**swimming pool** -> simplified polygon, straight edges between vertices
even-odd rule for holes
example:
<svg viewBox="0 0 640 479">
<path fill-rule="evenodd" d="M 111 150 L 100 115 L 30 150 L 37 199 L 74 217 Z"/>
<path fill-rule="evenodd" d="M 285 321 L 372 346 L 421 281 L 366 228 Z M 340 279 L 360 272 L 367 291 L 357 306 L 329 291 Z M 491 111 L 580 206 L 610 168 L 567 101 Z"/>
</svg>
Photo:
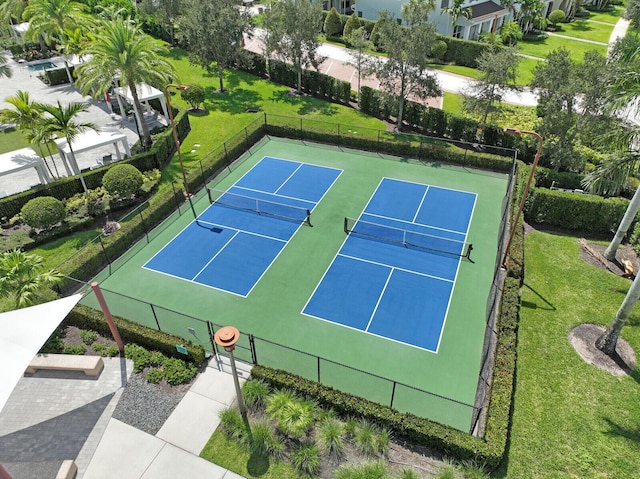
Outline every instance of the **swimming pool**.
<svg viewBox="0 0 640 479">
<path fill-rule="evenodd" d="M 55 68 L 57 67 L 57 65 L 51 62 L 43 62 L 41 63 L 29 65 L 27 67 L 30 72 L 39 71 Z"/>
</svg>

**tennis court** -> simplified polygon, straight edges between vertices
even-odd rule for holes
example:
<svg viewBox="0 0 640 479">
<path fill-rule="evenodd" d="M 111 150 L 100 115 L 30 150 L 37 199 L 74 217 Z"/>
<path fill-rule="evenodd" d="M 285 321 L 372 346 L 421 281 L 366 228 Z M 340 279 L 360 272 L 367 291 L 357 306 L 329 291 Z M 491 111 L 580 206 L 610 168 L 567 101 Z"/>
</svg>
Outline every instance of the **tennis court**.
<svg viewBox="0 0 640 479">
<path fill-rule="evenodd" d="M 466 239 L 476 199 L 476 194 L 421 184 L 383 178 L 360 218 L 351 222 L 345 217 L 345 231 L 348 236 L 305 308 L 304 314 L 434 352 L 437 352 L 461 259 L 471 253 Z"/>
<path fill-rule="evenodd" d="M 233 325 L 243 332 L 243 344 L 248 344 L 247 334 L 254 335 L 259 364 L 289 371 L 336 388 L 387 405 L 393 395 L 393 406 L 467 431 L 471 421 L 482 356 L 488 296 L 496 263 L 498 237 L 509 176 L 500 174 L 270 137 L 252 148 L 248 154 L 208 185 L 212 197 L 201 190 L 193 200 L 197 222 L 188 207 L 134 249 L 113 272 L 105 271 L 98 278 L 112 313 L 201 344 L 211 351 L 207 320 L 218 325 Z M 95 296 L 86 295 L 81 302 L 99 309 Z M 239 349 L 237 358 L 250 362 L 251 356 Z M 472 242 L 471 262 L 463 256 Z M 311 226 L 305 224 L 307 207 L 311 213 Z M 269 204 L 285 205 L 286 212 Z M 405 385 L 396 387 L 388 379 Z"/>
<path fill-rule="evenodd" d="M 209 207 L 144 265 L 146 269 L 246 297 L 289 242 L 301 225 L 311 226 L 310 218 L 311 212 L 340 174 L 340 170 L 268 157 L 263 159 L 226 192 L 222 192 Z"/>
</svg>

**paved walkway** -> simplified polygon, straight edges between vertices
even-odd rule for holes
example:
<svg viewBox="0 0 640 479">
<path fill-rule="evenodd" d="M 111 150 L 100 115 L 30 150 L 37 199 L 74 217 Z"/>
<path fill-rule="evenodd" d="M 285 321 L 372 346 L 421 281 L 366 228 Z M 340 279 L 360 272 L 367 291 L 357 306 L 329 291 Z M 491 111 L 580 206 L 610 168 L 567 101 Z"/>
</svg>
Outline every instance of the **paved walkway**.
<svg viewBox="0 0 640 479">
<path fill-rule="evenodd" d="M 0 462 L 15 479 L 34 479 L 53 478 L 63 460 L 74 459 L 78 467 L 78 479 L 174 479 L 178 477 L 218 479 L 242 479 L 242 477 L 199 457 L 200 452 L 219 423 L 218 412 L 235 402 L 235 390 L 227 358 L 219 361 L 214 357 L 155 436 L 143 432 L 111 417 L 132 369 L 131 361 L 117 358 L 105 358 L 105 367 L 98 379 L 90 379 L 80 372 L 39 371 L 31 377 L 23 377 L 0 414 Z M 238 362 L 238 372 L 243 382 L 249 375 L 249 366 Z"/>
</svg>

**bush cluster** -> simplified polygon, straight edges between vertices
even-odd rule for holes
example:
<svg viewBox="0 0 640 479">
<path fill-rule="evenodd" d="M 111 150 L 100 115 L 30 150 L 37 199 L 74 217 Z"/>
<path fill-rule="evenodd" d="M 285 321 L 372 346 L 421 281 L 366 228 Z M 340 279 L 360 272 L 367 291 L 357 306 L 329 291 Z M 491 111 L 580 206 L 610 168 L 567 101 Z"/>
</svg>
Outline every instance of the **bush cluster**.
<svg viewBox="0 0 640 479">
<path fill-rule="evenodd" d="M 144 179 L 143 175 L 135 166 L 127 164 L 115 164 L 106 172 L 102 179 L 103 186 L 111 196 L 118 198 L 127 198 L 136 195 L 142 186 Z"/>
<path fill-rule="evenodd" d="M 188 363 L 181 359 L 171 357 L 167 358 L 163 354 L 156 351 L 150 351 L 134 343 L 125 345 L 125 357 L 134 361 L 134 371 L 138 373 L 149 367 L 153 368 L 148 371 L 146 377 L 149 382 L 157 383 L 164 379 L 168 384 L 175 385 L 187 383 L 193 379 L 197 373 L 197 369 L 194 364 Z"/>
<path fill-rule="evenodd" d="M 66 217 L 66 211 L 63 203 L 54 197 L 48 196 L 41 196 L 29 200 L 21 209 L 21 215 L 26 224 L 33 228 L 44 229 L 48 229 L 60 222 Z"/>
<path fill-rule="evenodd" d="M 176 351 L 175 345 L 184 343 L 184 339 L 159 331 L 154 330 L 119 317 L 113 317 L 123 341 L 136 344 L 141 347 L 160 352 L 166 356 L 171 357 L 185 358 L 197 366 L 201 365 L 205 360 L 205 352 L 202 346 L 189 343 L 184 344 L 190 354 L 186 357 Z M 101 312 L 83 305 L 77 305 L 66 318 L 65 323 L 84 329 L 90 329 L 106 336 L 110 336 L 110 330 Z M 151 361 L 151 353 L 149 353 L 149 361 Z"/>
</svg>

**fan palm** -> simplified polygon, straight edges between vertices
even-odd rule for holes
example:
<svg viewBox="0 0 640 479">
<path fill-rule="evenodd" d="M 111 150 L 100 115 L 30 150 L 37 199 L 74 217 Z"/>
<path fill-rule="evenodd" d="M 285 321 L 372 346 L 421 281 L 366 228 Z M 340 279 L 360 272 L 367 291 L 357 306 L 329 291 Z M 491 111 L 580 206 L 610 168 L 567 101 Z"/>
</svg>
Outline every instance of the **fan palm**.
<svg viewBox="0 0 640 479">
<path fill-rule="evenodd" d="M 79 174 L 83 188 L 86 194 L 87 187 L 82 174 L 78 166 L 72 147 L 72 143 L 78 134 L 89 129 L 95 129 L 94 123 L 76 121 L 77 114 L 88 111 L 87 105 L 79 103 L 74 103 L 64 106 L 58 100 L 57 105 L 49 105 L 39 104 L 40 108 L 51 116 L 44 118 L 42 123 L 44 132 L 53 133 L 65 137 L 69 146 L 71 161 L 75 172 Z"/>
<path fill-rule="evenodd" d="M 29 27 L 27 34 L 30 38 L 35 39 L 42 36 L 48 45 L 54 45 L 61 50 L 67 39 L 67 31 L 72 31 L 76 28 L 83 27 L 85 28 L 93 23 L 93 19 L 87 13 L 88 7 L 81 3 L 68 0 L 31 0 L 25 10 L 22 17 L 29 21 Z M 65 52 L 64 60 L 65 66 L 70 83 L 73 83 L 73 78 L 70 72 Z"/>
<path fill-rule="evenodd" d="M 44 265 L 44 259 L 40 256 L 33 254 L 28 254 L 18 250 L 4 252 L 0 254 L 0 297 L 13 296 L 16 309 L 31 305 L 35 302 L 36 296 L 39 291 L 60 281 L 62 275 L 54 270 L 43 271 Z"/>
<path fill-rule="evenodd" d="M 90 60 L 78 67 L 79 78 L 76 86 L 85 94 L 95 92 L 101 94 L 112 89 L 114 78 L 120 77 L 120 84 L 129 88 L 140 125 L 145 146 L 152 143 L 148 127 L 143 120 L 143 113 L 136 87 L 138 83 L 147 83 L 161 88 L 177 78 L 172 65 L 163 56 L 169 52 L 162 42 L 143 33 L 140 27 L 126 20 L 116 20 L 109 22 L 103 21 L 100 29 L 95 33 L 95 40 L 87 47 L 83 53 L 91 56 Z"/>
<path fill-rule="evenodd" d="M 20 90 L 18 90 L 14 96 L 6 98 L 5 101 L 14 107 L 0 110 L 0 120 L 4 123 L 11 123 L 16 124 L 17 128 L 21 131 L 29 141 L 39 146 L 40 153 L 51 176 L 54 176 L 42 150 L 41 144 L 37 140 L 37 136 L 40 129 L 39 126 L 43 116 L 43 111 L 39 108 L 39 104 L 32 101 L 28 92 Z M 56 177 L 59 176 L 56 167 Z"/>
</svg>

